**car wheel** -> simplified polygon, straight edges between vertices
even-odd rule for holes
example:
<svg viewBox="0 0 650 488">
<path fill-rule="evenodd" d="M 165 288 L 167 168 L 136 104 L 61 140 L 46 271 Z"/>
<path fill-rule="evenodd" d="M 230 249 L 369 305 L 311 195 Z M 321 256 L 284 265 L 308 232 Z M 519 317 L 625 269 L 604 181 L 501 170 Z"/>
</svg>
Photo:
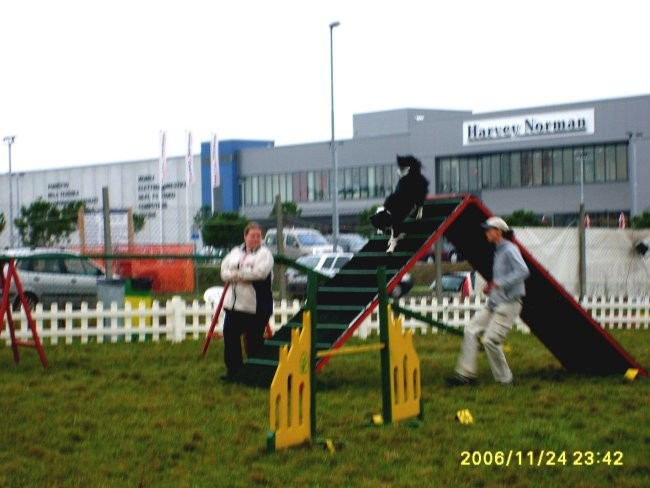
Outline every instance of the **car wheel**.
<svg viewBox="0 0 650 488">
<path fill-rule="evenodd" d="M 25 293 L 25 298 L 30 311 L 34 310 L 38 301 L 37 297 L 31 293 Z M 13 303 L 13 311 L 18 311 L 22 308 L 22 303 L 19 296 L 16 296 Z"/>
</svg>

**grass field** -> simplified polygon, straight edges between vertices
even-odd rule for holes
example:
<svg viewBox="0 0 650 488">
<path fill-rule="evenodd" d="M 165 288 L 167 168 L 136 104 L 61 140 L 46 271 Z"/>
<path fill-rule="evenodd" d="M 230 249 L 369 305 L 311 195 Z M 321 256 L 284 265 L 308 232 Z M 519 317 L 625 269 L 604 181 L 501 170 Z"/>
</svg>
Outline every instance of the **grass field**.
<svg viewBox="0 0 650 488">
<path fill-rule="evenodd" d="M 380 371 L 378 353 L 334 358 L 317 378 L 317 436 L 333 440 L 334 453 L 319 443 L 266 455 L 265 450 L 268 422 L 268 391 L 218 382 L 223 371 L 221 342 L 213 343 L 205 358 L 199 358 L 202 342 L 65 345 L 44 346 L 51 366 L 44 371 L 34 350 L 21 348 L 21 364 L 14 365 L 10 348 L 0 348 L 0 487 L 87 487 L 120 486 L 144 487 L 299 486 L 426 486 L 459 487 L 527 486 L 650 487 L 650 383 L 646 377 L 628 383 L 621 377 L 586 377 L 567 374 L 535 337 L 514 332 L 509 337 L 509 361 L 519 383 L 510 389 L 492 383 L 485 357 L 481 358 L 482 375 L 479 387 L 447 389 L 442 380 L 453 369 L 461 338 L 444 334 L 419 335 L 414 340 L 421 359 L 424 420 L 384 426 L 371 426 L 370 416 L 381 411 Z M 644 366 L 650 365 L 650 330 L 614 331 L 615 338 Z M 469 409 L 475 420 L 471 426 L 454 421 L 457 410 Z"/>
</svg>

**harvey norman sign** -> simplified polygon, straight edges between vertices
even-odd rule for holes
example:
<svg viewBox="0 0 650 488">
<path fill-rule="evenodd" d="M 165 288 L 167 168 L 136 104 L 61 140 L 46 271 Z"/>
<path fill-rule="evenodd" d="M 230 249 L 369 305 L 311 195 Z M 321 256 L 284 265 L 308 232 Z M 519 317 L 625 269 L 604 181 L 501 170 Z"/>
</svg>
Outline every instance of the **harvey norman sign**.
<svg viewBox="0 0 650 488">
<path fill-rule="evenodd" d="M 572 135 L 594 134 L 594 108 L 590 109 L 525 115 L 496 119 L 488 119 L 463 122 L 463 146 L 478 144 L 504 142 L 512 142 L 543 137 L 554 137 Z"/>
</svg>

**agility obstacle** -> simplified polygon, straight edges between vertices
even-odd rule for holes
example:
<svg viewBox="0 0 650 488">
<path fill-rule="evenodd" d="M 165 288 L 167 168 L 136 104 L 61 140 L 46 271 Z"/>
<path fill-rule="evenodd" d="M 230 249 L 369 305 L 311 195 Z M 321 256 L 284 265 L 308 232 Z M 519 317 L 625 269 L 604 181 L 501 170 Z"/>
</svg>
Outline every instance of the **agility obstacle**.
<svg viewBox="0 0 650 488">
<path fill-rule="evenodd" d="M 315 379 L 317 358 L 380 351 L 382 383 L 382 409 L 381 422 L 386 424 L 422 416 L 420 359 L 414 347 L 411 330 L 402 331 L 402 318 L 394 316 L 386 295 L 385 270 L 381 267 L 378 272 L 380 335 L 380 342 L 375 344 L 316 351 L 313 315 L 311 310 L 304 310 L 302 318 L 302 327 L 292 329 L 291 344 L 279 348 L 279 363 L 270 388 L 270 427 L 267 437 L 267 452 L 309 443 L 316 437 L 316 390 Z M 308 279 L 308 288 L 314 286 L 314 278 Z M 307 308 L 314 307 L 314 303 L 308 303 Z M 308 296 L 313 298 L 314 294 L 308 291 Z"/>
<path fill-rule="evenodd" d="M 14 360 L 16 364 L 20 362 L 19 346 L 28 347 L 37 349 L 43 367 L 47 368 L 48 364 L 44 349 L 43 349 L 31 311 L 15 266 L 15 259 L 11 257 L 0 256 L 0 266 L 3 270 L 0 273 L 0 288 L 2 288 L 2 299 L 0 305 L 0 333 L 1 333 L 6 319 L 10 337 Z M 29 341 L 20 340 L 16 337 L 14 321 L 12 315 L 11 305 L 9 298 L 12 281 L 16 289 L 18 300 L 22 304 L 33 340 Z"/>
</svg>

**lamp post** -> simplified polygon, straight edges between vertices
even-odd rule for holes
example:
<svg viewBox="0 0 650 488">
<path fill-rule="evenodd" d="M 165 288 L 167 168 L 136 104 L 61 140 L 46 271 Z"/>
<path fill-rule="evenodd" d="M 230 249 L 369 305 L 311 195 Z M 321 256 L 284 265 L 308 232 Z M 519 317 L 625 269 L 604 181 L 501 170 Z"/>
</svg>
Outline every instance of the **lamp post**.
<svg viewBox="0 0 650 488">
<path fill-rule="evenodd" d="M 13 226 L 14 228 L 13 207 L 12 170 L 11 151 L 12 145 L 14 142 L 16 135 L 9 136 L 5 136 L 2 141 L 8 145 L 8 168 L 9 190 L 9 219 L 10 241 L 10 247 L 13 248 L 14 246 L 14 233 Z"/>
<path fill-rule="evenodd" d="M 626 132 L 631 148 L 631 156 L 632 162 L 630 166 L 631 170 L 631 174 L 630 176 L 632 188 L 631 216 L 635 216 L 638 214 L 637 193 L 637 157 L 636 144 L 637 140 L 643 137 L 643 133 L 641 132 L 631 133 L 633 132 Z"/>
<path fill-rule="evenodd" d="M 583 150 L 576 154 L 580 161 L 580 197 L 578 226 L 579 232 L 579 292 L 580 300 L 583 300 L 586 290 L 586 242 L 585 219 L 584 188 L 584 160 L 586 155 Z"/>
<path fill-rule="evenodd" d="M 332 170 L 331 187 L 331 191 L 333 206 L 332 223 L 333 245 L 333 250 L 337 249 L 339 233 L 338 189 L 338 168 L 335 143 L 334 114 L 334 88 L 333 65 L 333 29 L 339 26 L 340 22 L 336 21 L 329 24 L 330 40 L 330 72 L 331 116 L 331 135 L 330 150 Z"/>
</svg>

